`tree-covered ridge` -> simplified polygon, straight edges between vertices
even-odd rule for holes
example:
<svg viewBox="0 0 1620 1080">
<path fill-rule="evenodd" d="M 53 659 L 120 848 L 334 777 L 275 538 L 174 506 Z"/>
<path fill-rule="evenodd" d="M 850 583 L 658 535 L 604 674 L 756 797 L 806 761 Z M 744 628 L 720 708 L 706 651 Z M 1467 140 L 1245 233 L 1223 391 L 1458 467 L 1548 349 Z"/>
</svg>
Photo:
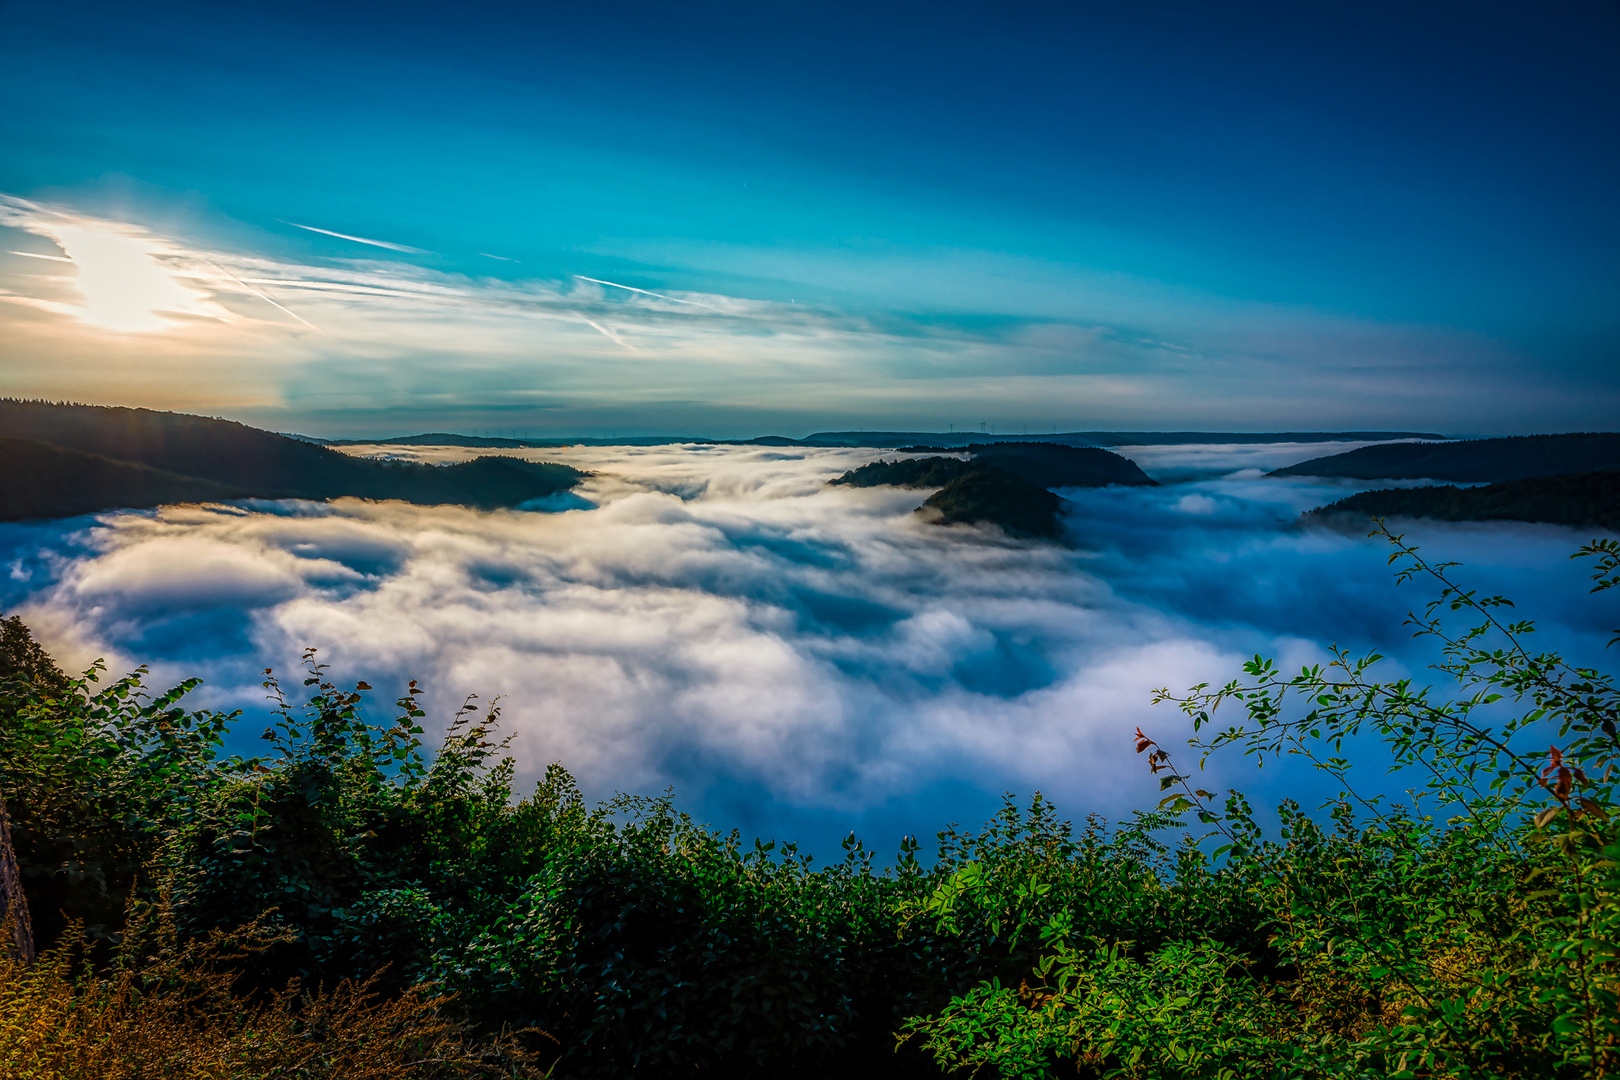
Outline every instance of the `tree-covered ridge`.
<svg viewBox="0 0 1620 1080">
<path fill-rule="evenodd" d="M 1293 442 L 1380 441 L 1411 439 L 1443 440 L 1448 437 L 1440 433 L 1380 430 L 1324 432 L 1124 431 L 1086 431 L 998 436 L 977 432 L 903 432 L 863 430 L 814 433 L 801 440 L 784 440 L 788 443 L 805 446 L 895 448 L 926 446 L 956 450 L 970 445 L 997 442 L 1035 442 L 1085 447 L 1210 444 L 1251 444 Z"/>
<path fill-rule="evenodd" d="M 876 461 L 847 472 L 827 482 L 832 485 L 865 488 L 881 486 L 893 486 L 911 488 L 935 488 L 942 487 L 972 467 L 972 462 L 956 457 L 930 456 Z"/>
<path fill-rule="evenodd" d="M 1604 470 L 1620 469 L 1620 433 L 1584 433 L 1464 440 L 1442 443 L 1405 443 L 1368 446 L 1340 454 L 1310 460 L 1273 471 L 1272 476 L 1316 476 L 1364 479 L 1429 479 L 1458 482 L 1494 482 Z"/>
<path fill-rule="evenodd" d="M 1155 482 L 1132 461 L 1117 453 L 1099 447 L 1073 446 L 1040 442 L 999 442 L 966 446 L 976 462 L 995 465 L 1041 487 L 1102 487 L 1112 485 L 1135 486 L 1156 486 Z"/>
<path fill-rule="evenodd" d="M 974 444 L 964 448 L 972 458 L 933 456 L 874 461 L 833 479 L 830 484 L 857 487 L 892 486 L 939 489 L 919 511 L 933 511 L 932 518 L 942 524 L 993 522 L 1013 536 L 1052 539 L 1061 535 L 1060 498 L 1049 491 L 1054 487 L 1101 487 L 1113 484 L 1150 485 L 1156 483 L 1131 461 L 1115 453 L 1095 447 L 1074 447 L 1050 443 L 1016 443 Z"/>
<path fill-rule="evenodd" d="M 152 410 L 0 400 L 0 520 L 55 516 L 174 502 L 244 497 L 326 499 L 345 497 L 394 499 L 423 504 L 455 503 L 485 509 L 510 506 L 570 489 L 584 475 L 570 466 L 491 456 L 448 467 L 359 459 L 321 446 L 226 421 Z"/>
<path fill-rule="evenodd" d="M 895 486 L 911 488 L 939 487 L 916 511 L 943 525 L 989 523 L 997 525 L 1011 536 L 1053 540 L 1063 533 L 1059 512 L 1063 500 L 1043 487 L 1005 469 L 976 460 L 967 461 L 948 457 L 927 457 L 874 462 L 843 474 L 828 483 L 858 487 Z"/>
<path fill-rule="evenodd" d="M 1443 649 L 1435 687 L 1376 677 L 1380 658 L 1343 655 L 1290 676 L 1258 656 L 1227 685 L 1158 696 L 1185 709 L 1197 729 L 1192 752 L 1287 756 L 1321 773 L 1326 799 L 1318 809 L 1283 803 L 1280 831 L 1268 832 L 1239 792 L 1206 792 L 1175 752 L 1139 730 L 1135 746 L 1163 801 L 1121 824 L 1064 822 L 1039 795 L 974 832 L 943 829 L 930 859 L 908 838 L 885 867 L 851 835 L 841 859 L 820 867 L 791 846 L 706 829 L 664 799 L 622 796 L 591 807 L 559 765 L 520 797 L 493 710 L 462 709 L 435 756 L 423 751 L 419 687 L 411 686 L 388 721 L 368 720 L 367 685 L 340 689 L 311 658 L 301 695 L 267 678 L 275 713 L 262 757 L 220 755 L 233 715 L 185 710 L 190 683 L 151 697 L 140 672 L 109 683 L 57 674 L 15 623 L 6 623 L 0 773 L 35 911 L 63 900 L 99 917 L 97 966 L 74 978 L 60 960 L 81 924 L 42 922 L 39 976 L 0 960 L 0 1072 L 39 1048 L 39 1017 L 179 1018 L 161 1030 L 267 1047 L 251 1067 L 147 1075 L 338 1076 L 364 1045 L 390 1051 L 389 1076 L 523 1075 L 525 1051 L 554 1077 L 835 1075 L 1177 1078 L 1584 1078 L 1620 1071 L 1620 730 L 1620 689 L 1610 676 L 1528 647 L 1533 628 L 1391 535 L 1400 579 L 1428 582 L 1439 596 L 1410 622 Z M 1412 788 L 1404 802 L 1363 794 L 1353 779 L 1350 741 L 1383 745 Z M 380 971 L 370 1012 L 268 995 L 289 985 L 337 987 Z M 1620 585 L 1620 541 L 1596 541 L 1576 554 L 1594 560 L 1595 593 Z M 81 1022 L 58 1019 L 59 1040 L 111 1053 Z M 285 1003 L 250 1026 L 217 1023 L 267 1000 Z M 164 1062 L 216 1060 L 180 1041 Z M 288 1072 L 293 1049 L 320 1065 Z M 426 1010 L 424 993 L 454 995 Z"/>
<path fill-rule="evenodd" d="M 243 497 L 246 490 L 194 477 L 185 476 L 133 462 L 122 461 L 26 439 L 0 436 L 0 520 L 67 517 L 115 507 L 139 508 L 174 503 L 213 501 Z"/>
<path fill-rule="evenodd" d="M 1366 491 L 1309 511 L 1306 517 L 1319 519 L 1345 515 L 1361 517 L 1419 517 L 1450 521 L 1514 520 L 1620 531 L 1620 469 L 1570 475 L 1507 481 L 1474 488 L 1458 488 L 1452 485 Z"/>
<path fill-rule="evenodd" d="M 951 480 L 926 500 L 919 513 L 933 513 L 940 524 L 962 524 L 993 523 L 1012 536 L 1054 540 L 1063 533 L 1059 511 L 1064 500 L 1042 487 L 1000 467 L 975 462 L 972 467 Z"/>
<path fill-rule="evenodd" d="M 1039 487 L 1100 487 L 1115 484 L 1131 486 L 1151 486 L 1155 484 L 1135 463 L 1116 453 L 1096 447 L 1075 447 L 1052 443 L 1010 442 L 966 445 L 959 452 L 971 455 L 970 461 L 955 457 L 930 456 L 878 461 L 847 472 L 829 482 L 835 485 L 866 487 L 889 485 L 908 487 L 941 487 L 975 467 L 993 465 Z"/>
</svg>

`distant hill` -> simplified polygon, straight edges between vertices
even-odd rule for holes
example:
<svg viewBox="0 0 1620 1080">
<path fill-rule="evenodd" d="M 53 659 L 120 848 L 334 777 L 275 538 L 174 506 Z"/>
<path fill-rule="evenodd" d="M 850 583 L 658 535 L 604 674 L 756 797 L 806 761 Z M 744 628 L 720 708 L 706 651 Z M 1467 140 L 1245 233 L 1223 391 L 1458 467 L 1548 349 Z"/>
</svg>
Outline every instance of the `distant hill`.
<svg viewBox="0 0 1620 1080">
<path fill-rule="evenodd" d="M 988 522 L 997 525 L 1011 536 L 1052 539 L 1062 534 L 1058 512 L 1063 500 L 1042 487 L 999 467 L 976 465 L 950 481 L 928 499 L 918 513 L 930 508 L 938 512 L 941 524 Z"/>
<path fill-rule="evenodd" d="M 1088 431 L 1047 434 L 989 435 L 982 432 L 945 433 L 867 431 L 818 432 L 798 441 L 798 445 L 891 448 L 922 446 L 956 449 L 976 444 L 1033 442 L 1077 446 L 1117 446 L 1215 444 L 1260 444 L 1284 442 L 1381 441 L 1408 439 L 1445 440 L 1446 436 L 1434 433 L 1380 431 L 1240 433 L 1236 432 Z"/>
<path fill-rule="evenodd" d="M 1510 480 L 1475 488 L 1458 488 L 1452 485 L 1365 491 L 1311 511 L 1305 516 L 1323 519 L 1344 515 L 1367 517 L 1418 517 L 1449 521 L 1511 520 L 1620 531 L 1620 470 L 1605 470 L 1578 474 Z"/>
<path fill-rule="evenodd" d="M 598 437 L 571 436 L 545 440 L 472 436 L 447 433 L 435 433 L 368 439 L 327 439 L 298 435 L 289 436 L 305 442 L 331 446 L 376 445 L 440 445 L 499 448 L 547 448 L 569 446 L 637 445 L 644 446 L 680 444 L 803 447 L 860 447 L 903 449 L 918 446 L 954 451 L 991 443 L 1034 443 L 1088 447 L 1202 444 L 1208 443 L 1261 444 L 1284 442 L 1383 441 L 1406 439 L 1443 440 L 1448 437 L 1434 433 L 1383 431 L 1315 432 L 1135 432 L 1101 431 L 1042 434 L 996 435 L 979 432 L 951 433 L 862 431 L 858 432 L 822 432 L 798 439 L 773 434 L 746 439 L 720 439 L 674 435 Z"/>
<path fill-rule="evenodd" d="M 973 455 L 970 459 L 936 456 L 874 462 L 836 477 L 829 484 L 862 487 L 887 486 L 940 488 L 924 505 L 939 511 L 941 524 L 988 521 L 999 525 L 1012 535 L 1051 538 L 1062 533 L 1058 512 L 1063 501 L 1046 489 L 1054 487 L 1100 487 L 1112 484 L 1153 485 L 1154 481 L 1127 459 L 1104 449 L 1043 443 L 974 444 L 964 448 Z"/>
<path fill-rule="evenodd" d="M 571 488 L 584 474 L 567 466 L 490 456 L 448 467 L 355 458 L 332 449 L 223 420 L 142 409 L 0 400 L 0 471 L 8 474 L 8 517 L 56 516 L 48 508 L 72 504 L 74 513 L 184 501 L 241 497 L 327 499 L 348 496 L 428 504 L 453 503 L 487 509 L 514 505 Z M 65 456 L 47 450 L 74 452 Z M 119 476 L 130 483 L 120 488 Z"/>
<path fill-rule="evenodd" d="M 1274 470 L 1272 476 L 1318 476 L 1363 479 L 1430 479 L 1460 482 L 1492 482 L 1620 468 L 1620 433 L 1582 433 L 1454 441 L 1442 444 L 1418 443 L 1371 446 Z"/>
<path fill-rule="evenodd" d="M 569 436 L 550 439 L 537 439 L 477 436 L 438 432 L 412 435 L 356 439 L 332 439 L 289 433 L 285 437 L 324 446 L 454 446 L 478 448 L 535 448 L 546 449 L 579 446 L 615 446 L 619 445 L 656 446 L 681 444 L 780 445 L 802 445 L 799 441 L 779 436 L 767 436 L 749 440 L 718 440 L 691 436 L 669 435 L 599 437 Z"/>
<path fill-rule="evenodd" d="M 515 438 L 470 436 L 448 433 L 426 433 L 415 435 L 368 439 L 323 439 L 301 436 L 291 436 L 300 440 L 328 446 L 400 445 L 411 446 L 451 446 L 477 448 L 557 448 L 573 445 L 571 441 L 521 439 Z"/>
<path fill-rule="evenodd" d="M 1001 467 L 1042 488 L 1065 487 L 1101 487 L 1115 484 L 1129 486 L 1156 486 L 1155 482 L 1133 462 L 1118 454 L 1096 447 L 1080 447 L 1051 443 L 1021 441 L 970 445 L 966 448 L 976 461 Z"/>
<path fill-rule="evenodd" d="M 1098 487 L 1116 484 L 1137 486 L 1156 484 L 1136 464 L 1115 453 L 1098 448 L 1045 443 L 972 444 L 962 449 L 974 456 L 968 462 L 954 457 L 928 457 L 875 462 L 847 472 L 829 483 L 859 487 L 886 485 L 909 487 L 940 487 L 975 468 L 994 465 L 1042 488 L 1063 487 Z"/>
<path fill-rule="evenodd" d="M 939 488 L 951 482 L 973 466 L 970 461 L 959 458 L 933 456 L 927 457 L 874 462 L 849 471 L 829 481 L 830 485 L 863 488 L 882 486 L 893 486 L 909 488 Z"/>
</svg>

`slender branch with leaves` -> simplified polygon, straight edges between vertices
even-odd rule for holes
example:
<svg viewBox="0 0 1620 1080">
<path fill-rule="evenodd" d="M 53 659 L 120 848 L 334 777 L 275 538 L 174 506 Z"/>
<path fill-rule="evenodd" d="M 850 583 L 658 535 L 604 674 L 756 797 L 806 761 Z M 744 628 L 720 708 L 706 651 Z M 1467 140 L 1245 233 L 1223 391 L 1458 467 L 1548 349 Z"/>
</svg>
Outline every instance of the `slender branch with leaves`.
<svg viewBox="0 0 1620 1080">
<path fill-rule="evenodd" d="M 1438 644 L 1435 684 L 1378 676 L 1386 657 L 1332 649 L 1329 660 L 1288 674 L 1258 655 L 1229 683 L 1154 694 L 1190 717 L 1199 770 L 1222 751 L 1238 750 L 1264 764 L 1295 759 L 1333 782 L 1318 812 L 1282 803 L 1280 832 L 1269 838 L 1241 793 L 1229 792 L 1223 803 L 1175 767 L 1171 753 L 1139 728 L 1134 739 L 1163 795 L 1157 812 L 1210 826 L 1208 835 L 1187 837 L 1180 871 L 1163 892 L 1195 905 L 1241 894 L 1265 937 L 1240 949 L 1218 930 L 1162 942 L 1097 937 L 1060 943 L 1016 990 L 987 984 L 909 1028 L 947 1066 L 1043 1077 L 1064 1060 L 1109 1077 L 1608 1077 L 1620 1070 L 1620 839 L 1614 823 L 1620 696 L 1613 677 L 1532 644 L 1536 628 L 1506 599 L 1461 585 L 1454 562 L 1432 561 L 1380 521 L 1373 535 L 1390 545 L 1396 584 L 1428 584 L 1435 597 L 1405 620 L 1415 636 Z M 1357 789 L 1350 775 L 1381 746 L 1389 771 L 1414 777 L 1405 801 Z M 1620 585 L 1620 541 L 1598 538 L 1572 556 L 1593 561 L 1594 594 Z M 1212 994 L 1210 972 L 1218 968 L 1223 994 Z"/>
</svg>

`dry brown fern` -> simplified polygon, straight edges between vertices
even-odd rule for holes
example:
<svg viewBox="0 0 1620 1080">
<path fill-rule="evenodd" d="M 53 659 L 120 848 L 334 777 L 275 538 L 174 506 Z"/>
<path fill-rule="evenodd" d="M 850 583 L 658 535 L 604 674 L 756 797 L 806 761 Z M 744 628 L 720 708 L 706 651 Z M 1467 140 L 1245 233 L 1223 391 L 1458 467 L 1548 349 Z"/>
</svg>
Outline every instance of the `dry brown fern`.
<svg viewBox="0 0 1620 1080">
<path fill-rule="evenodd" d="M 128 949 L 112 972 L 92 972 L 75 947 L 52 949 L 31 965 L 10 957 L 0 958 L 0 1075 L 17 1080 L 267 1080 L 296 1077 L 300 1080 L 442 1080 L 477 1077 L 539 1077 L 548 1074 L 524 1045 L 530 1032 L 476 1040 L 445 1008 L 449 1000 L 424 989 L 386 997 L 373 989 L 375 979 L 309 991 L 295 984 L 265 1000 L 248 1001 L 232 991 L 244 961 L 281 939 L 252 925 L 237 933 L 166 948 L 143 963 L 130 963 Z"/>
</svg>

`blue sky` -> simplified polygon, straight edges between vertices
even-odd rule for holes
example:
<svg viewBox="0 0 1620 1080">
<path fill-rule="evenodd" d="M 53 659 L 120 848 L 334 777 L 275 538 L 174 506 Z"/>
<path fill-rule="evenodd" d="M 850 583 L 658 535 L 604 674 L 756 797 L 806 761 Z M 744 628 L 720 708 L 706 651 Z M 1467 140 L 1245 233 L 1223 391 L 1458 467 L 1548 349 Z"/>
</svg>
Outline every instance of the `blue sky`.
<svg viewBox="0 0 1620 1080">
<path fill-rule="evenodd" d="M 1620 14 L 1613 5 L 1073 5 L 1065 11 L 950 5 L 80 4 L 12 2 L 0 8 L 0 240 L 1 308 L 0 391 L 222 413 L 287 429 L 364 434 L 419 428 L 738 435 L 852 426 L 1327 428 L 1390 426 L 1481 433 L 1613 427 L 1620 295 Z M 72 275 L 95 272 L 95 245 L 68 252 L 60 237 L 73 228 L 115 236 L 191 292 L 148 320 L 95 323 Z"/>
</svg>

